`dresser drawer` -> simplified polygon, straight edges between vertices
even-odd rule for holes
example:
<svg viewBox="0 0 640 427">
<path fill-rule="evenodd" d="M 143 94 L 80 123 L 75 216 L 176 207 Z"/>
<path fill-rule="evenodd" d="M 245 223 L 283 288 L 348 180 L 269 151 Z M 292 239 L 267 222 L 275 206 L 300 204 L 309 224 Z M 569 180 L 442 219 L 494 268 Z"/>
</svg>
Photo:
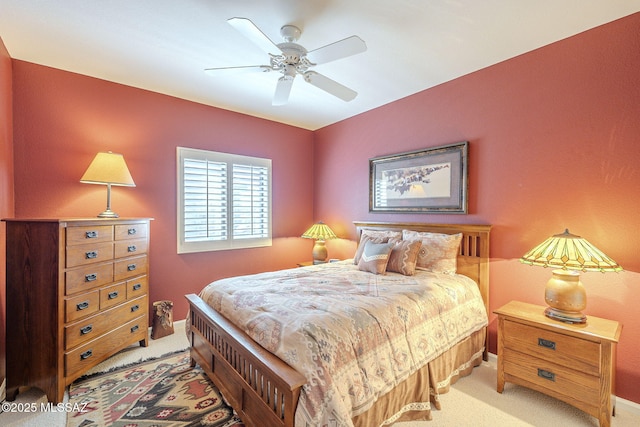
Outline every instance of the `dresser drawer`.
<svg viewBox="0 0 640 427">
<path fill-rule="evenodd" d="M 107 308 L 112 307 L 125 301 L 126 301 L 126 283 L 120 283 L 99 289 L 100 301 L 100 310 L 103 310 Z"/>
<path fill-rule="evenodd" d="M 546 360 L 596 376 L 600 373 L 599 361 L 600 357 L 600 347 L 598 343 L 575 337 L 561 334 L 508 320 L 504 321 L 504 347 L 508 348 Z"/>
<path fill-rule="evenodd" d="M 100 298 L 99 293 L 97 290 L 89 292 L 77 296 L 65 299 L 65 321 L 70 322 L 90 315 L 97 312 L 99 309 L 99 300 Z"/>
<path fill-rule="evenodd" d="M 73 378 L 78 376 L 82 372 L 90 368 L 114 353 L 114 349 L 119 349 L 123 348 L 123 343 L 131 343 L 146 339 L 148 333 L 147 326 L 147 320 L 145 316 L 140 316 L 96 339 L 88 342 L 71 351 L 65 353 L 65 376 Z"/>
<path fill-rule="evenodd" d="M 127 295 L 127 299 L 131 300 L 132 299 L 137 297 L 141 295 L 146 295 L 148 292 L 148 276 L 144 275 L 146 276 L 141 276 L 127 281 L 126 284 L 127 292 L 126 290 Z"/>
<path fill-rule="evenodd" d="M 80 244 L 90 243 L 109 242 L 113 240 L 113 232 L 114 234 L 113 226 L 109 225 L 100 225 L 96 226 L 87 226 L 67 227 L 66 232 L 66 245 L 69 246 Z"/>
<path fill-rule="evenodd" d="M 144 308 L 149 306 L 147 296 L 143 296 L 139 298 L 109 309 L 77 322 L 65 326 L 65 350 L 69 350 L 76 346 L 85 342 L 96 338 L 112 329 L 115 323 L 120 323 L 127 322 L 144 314 Z"/>
<path fill-rule="evenodd" d="M 575 405 L 571 400 L 575 400 L 583 404 L 594 405 L 594 402 L 598 402 L 599 394 L 599 377 L 590 375 L 560 365 L 509 349 L 504 349 L 504 371 L 505 377 L 511 376 L 546 389 L 549 394 Z M 509 378 L 509 381 L 520 382 L 513 378 Z"/>
<path fill-rule="evenodd" d="M 147 253 L 147 240 L 138 240 L 120 241 L 115 243 L 115 258 L 120 258 L 138 255 L 145 254 Z"/>
<path fill-rule="evenodd" d="M 115 226 L 115 240 L 117 241 L 121 240 L 140 239 L 146 239 L 148 234 L 148 223 L 140 223 L 138 224 L 123 224 Z"/>
<path fill-rule="evenodd" d="M 66 271 L 65 276 L 65 291 L 66 295 L 69 295 L 108 284 L 114 281 L 113 274 L 113 264 L 111 261 L 110 263 L 94 264 L 71 270 Z"/>
<path fill-rule="evenodd" d="M 66 246 L 66 267 L 69 268 L 99 262 L 109 261 L 113 259 L 114 253 L 114 248 L 113 243 L 109 242 L 104 243 L 93 243 L 84 245 Z"/>
<path fill-rule="evenodd" d="M 114 279 L 118 281 L 122 280 L 147 273 L 147 255 L 133 257 L 115 261 L 114 268 Z"/>
</svg>

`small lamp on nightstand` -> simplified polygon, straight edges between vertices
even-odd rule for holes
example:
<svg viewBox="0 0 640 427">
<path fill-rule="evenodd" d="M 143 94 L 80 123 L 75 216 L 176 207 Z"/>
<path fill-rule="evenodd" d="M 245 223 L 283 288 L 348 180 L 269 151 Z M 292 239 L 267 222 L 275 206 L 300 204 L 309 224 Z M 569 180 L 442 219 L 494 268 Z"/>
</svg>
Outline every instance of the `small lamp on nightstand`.
<svg viewBox="0 0 640 427">
<path fill-rule="evenodd" d="M 545 301 L 549 306 L 545 311 L 545 316 L 569 323 L 586 323 L 586 317 L 581 311 L 586 308 L 586 292 L 580 280 L 580 271 L 618 272 L 623 270 L 621 266 L 583 238 L 572 234 L 567 230 L 563 233 L 552 236 L 528 252 L 519 261 L 531 265 L 546 267 L 561 267 L 552 271 L 553 276 L 546 285 L 545 292 Z"/>
<path fill-rule="evenodd" d="M 111 185 L 122 186 L 127 186 L 136 187 L 122 154 L 114 153 L 110 152 L 99 152 L 95 157 L 85 172 L 80 181 L 82 183 L 107 185 L 107 203 L 106 210 L 99 214 L 98 217 L 103 218 L 118 218 L 119 215 L 111 210 Z"/>
<path fill-rule="evenodd" d="M 322 222 L 318 222 L 310 227 L 301 237 L 303 238 L 316 239 L 312 252 L 314 264 L 318 264 L 325 263 L 328 255 L 325 245 L 325 240 L 334 239 L 338 237 L 335 234 L 327 225 Z"/>
</svg>

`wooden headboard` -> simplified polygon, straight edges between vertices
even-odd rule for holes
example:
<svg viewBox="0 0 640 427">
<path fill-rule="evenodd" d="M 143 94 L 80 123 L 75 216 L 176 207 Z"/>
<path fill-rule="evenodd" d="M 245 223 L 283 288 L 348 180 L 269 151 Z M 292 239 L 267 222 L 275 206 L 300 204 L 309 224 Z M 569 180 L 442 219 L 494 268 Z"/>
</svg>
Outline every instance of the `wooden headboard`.
<svg viewBox="0 0 640 427">
<path fill-rule="evenodd" d="M 457 261 L 457 272 L 471 278 L 477 283 L 482 296 L 487 314 L 489 314 L 489 240 L 491 225 L 486 225 L 410 223 L 380 222 L 374 222 L 354 221 L 358 236 L 358 240 L 363 230 L 393 230 L 400 231 L 404 229 L 425 232 L 452 234 L 462 233 L 462 239 Z"/>
</svg>

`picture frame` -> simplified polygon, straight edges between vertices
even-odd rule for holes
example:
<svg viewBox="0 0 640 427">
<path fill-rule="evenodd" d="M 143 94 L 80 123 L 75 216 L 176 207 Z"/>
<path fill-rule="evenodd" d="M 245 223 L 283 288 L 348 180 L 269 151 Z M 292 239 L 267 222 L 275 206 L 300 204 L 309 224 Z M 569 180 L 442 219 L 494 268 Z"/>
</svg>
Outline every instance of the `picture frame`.
<svg viewBox="0 0 640 427">
<path fill-rule="evenodd" d="M 369 212 L 410 212 L 452 214 L 467 214 L 468 148 L 468 140 L 457 143 L 409 152 L 373 158 L 369 160 Z"/>
</svg>

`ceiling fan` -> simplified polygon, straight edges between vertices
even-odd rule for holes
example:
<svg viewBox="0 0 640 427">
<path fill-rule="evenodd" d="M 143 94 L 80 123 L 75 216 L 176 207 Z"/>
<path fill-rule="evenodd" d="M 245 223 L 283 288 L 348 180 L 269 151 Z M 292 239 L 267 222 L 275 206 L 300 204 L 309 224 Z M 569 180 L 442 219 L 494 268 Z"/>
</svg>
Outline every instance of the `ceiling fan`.
<svg viewBox="0 0 640 427">
<path fill-rule="evenodd" d="M 223 75 L 247 72 L 264 72 L 277 71 L 283 75 L 278 79 L 272 105 L 283 105 L 287 103 L 293 82 L 296 75 L 300 74 L 305 81 L 345 101 L 351 101 L 357 96 L 357 92 L 323 75 L 311 70 L 313 66 L 340 59 L 366 51 L 367 47 L 364 41 L 355 35 L 308 52 L 304 47 L 296 43 L 301 34 L 301 30 L 297 27 L 292 25 L 284 25 L 279 31 L 285 42 L 277 44 L 273 43 L 250 19 L 234 17 L 226 21 L 270 56 L 270 65 L 260 65 L 216 68 L 204 69 L 210 75 Z"/>
</svg>

